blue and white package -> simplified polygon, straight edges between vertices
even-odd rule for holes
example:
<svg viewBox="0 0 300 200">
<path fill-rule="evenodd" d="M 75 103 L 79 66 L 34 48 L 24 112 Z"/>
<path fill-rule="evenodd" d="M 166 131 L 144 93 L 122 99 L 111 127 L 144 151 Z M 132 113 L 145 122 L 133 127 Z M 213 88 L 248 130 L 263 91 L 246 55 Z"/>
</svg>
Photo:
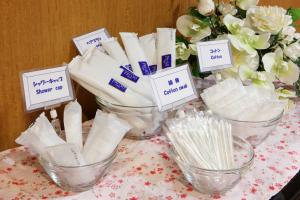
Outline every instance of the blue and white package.
<svg viewBox="0 0 300 200">
<path fill-rule="evenodd" d="M 130 63 L 125 52 L 117 40 L 118 39 L 113 37 L 101 42 L 102 46 L 104 49 L 108 54 L 110 56 L 117 61 L 124 67 L 132 71 L 132 68 Z"/>
<path fill-rule="evenodd" d="M 116 88 L 119 88 L 120 91 L 125 92 L 126 88 L 119 86 L 121 85 L 116 82 L 123 83 L 124 83 L 124 86 L 128 87 L 135 92 L 147 98 L 149 102 L 150 101 L 153 102 L 153 95 L 151 87 L 149 78 L 145 76 L 139 76 L 124 67 L 118 62 L 109 56 L 100 51 L 97 50 L 97 49 L 94 49 L 90 50 L 90 54 L 88 62 L 91 64 L 95 66 L 101 66 L 102 72 L 103 73 L 110 74 L 112 80 L 113 79 L 115 80 L 113 81 L 109 81 L 110 85 Z"/>
<path fill-rule="evenodd" d="M 150 33 L 152 34 L 149 34 L 139 37 L 139 39 L 141 46 L 142 47 L 149 62 L 148 64 L 150 69 L 152 73 L 152 74 L 156 72 L 157 68 L 157 62 L 156 45 L 156 34 L 154 33 Z"/>
<path fill-rule="evenodd" d="M 133 106 L 137 107 L 142 106 L 152 106 L 153 102 L 147 98 L 140 94 L 134 91 L 126 85 L 127 84 L 120 80 L 127 80 L 119 75 L 122 73 L 123 69 L 120 68 L 118 62 L 114 61 L 112 58 L 96 49 L 97 48 L 91 48 L 82 56 L 78 56 L 69 63 L 68 68 L 72 77 L 75 81 L 80 80 L 79 84 L 83 82 L 83 87 L 91 92 L 96 95 L 103 93 L 105 97 L 111 97 L 122 105 Z M 94 52 L 98 52 L 103 56 L 99 58 L 97 53 Z M 128 79 L 128 84 L 129 82 L 136 84 Z M 88 89 L 93 88 L 93 91 Z M 86 85 L 91 87 L 85 87 Z"/>
<path fill-rule="evenodd" d="M 125 48 L 126 53 L 131 64 L 133 69 L 133 72 L 139 76 L 143 76 L 152 74 L 150 67 L 149 66 L 149 62 L 141 45 L 138 38 L 136 33 L 123 32 L 119 32 L 122 39 L 123 44 Z"/>
<path fill-rule="evenodd" d="M 175 67 L 176 65 L 176 52 L 175 48 L 176 42 L 176 29 L 168 28 L 157 28 L 157 70 L 159 70 L 171 67 Z"/>
</svg>

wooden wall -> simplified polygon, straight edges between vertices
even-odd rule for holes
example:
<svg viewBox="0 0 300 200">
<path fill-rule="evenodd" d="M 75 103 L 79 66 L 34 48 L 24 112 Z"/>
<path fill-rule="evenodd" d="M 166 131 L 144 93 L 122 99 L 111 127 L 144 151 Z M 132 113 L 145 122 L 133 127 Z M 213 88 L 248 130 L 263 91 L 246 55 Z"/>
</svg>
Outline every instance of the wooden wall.
<svg viewBox="0 0 300 200">
<path fill-rule="evenodd" d="M 186 11 L 189 6 L 196 4 L 196 0 L 94 0 L 0 0 L 0 67 L 1 71 L 0 76 L 0 151 L 15 146 L 14 140 L 34 119 L 40 112 L 25 114 L 23 106 L 19 81 L 19 72 L 39 67 L 55 66 L 71 60 L 77 53 L 76 49 L 71 41 L 73 37 L 96 29 L 102 27 L 106 27 L 113 36 L 117 36 L 118 32 L 123 31 L 133 31 L 142 34 L 149 33 L 155 30 L 156 27 L 174 27 L 177 17 Z M 93 97 L 82 89 L 79 89 L 78 94 L 79 101 L 84 105 L 84 112 L 87 118 L 92 117 L 96 108 Z M 291 5 L 300 7 L 300 2 L 293 0 L 266 0 L 261 3 L 276 4 L 287 7 Z"/>
</svg>

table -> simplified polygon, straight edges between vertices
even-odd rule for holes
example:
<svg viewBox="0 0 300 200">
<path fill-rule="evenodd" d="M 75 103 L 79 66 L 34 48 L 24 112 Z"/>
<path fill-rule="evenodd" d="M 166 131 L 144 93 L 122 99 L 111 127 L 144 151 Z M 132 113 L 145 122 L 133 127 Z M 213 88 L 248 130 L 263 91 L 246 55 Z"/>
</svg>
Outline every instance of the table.
<svg viewBox="0 0 300 200">
<path fill-rule="evenodd" d="M 39 165 L 36 157 L 30 154 L 26 148 L 22 147 L 7 150 L 0 153 L 0 200 L 9 199 L 17 200 L 20 199 L 50 199 L 55 198 L 63 200 L 88 200 L 99 199 L 108 200 L 112 199 L 129 200 L 199 200 L 216 199 L 239 200 L 264 200 L 268 199 L 275 194 L 297 173 L 300 168 L 300 103 L 297 103 L 296 108 L 283 117 L 282 121 L 274 132 L 261 144 L 255 150 L 255 157 L 254 164 L 237 186 L 222 196 L 216 195 L 211 197 L 207 195 L 201 194 L 194 190 L 193 187 L 185 182 L 180 171 L 174 162 L 169 156 L 169 145 L 166 141 L 165 136 L 158 136 L 150 140 L 136 141 L 124 139 L 120 145 L 118 151 L 118 155 L 114 163 L 107 176 L 97 185 L 89 191 L 77 194 L 62 190 L 55 185 Z M 84 125 L 88 126 L 91 124 L 87 123 Z"/>
</svg>

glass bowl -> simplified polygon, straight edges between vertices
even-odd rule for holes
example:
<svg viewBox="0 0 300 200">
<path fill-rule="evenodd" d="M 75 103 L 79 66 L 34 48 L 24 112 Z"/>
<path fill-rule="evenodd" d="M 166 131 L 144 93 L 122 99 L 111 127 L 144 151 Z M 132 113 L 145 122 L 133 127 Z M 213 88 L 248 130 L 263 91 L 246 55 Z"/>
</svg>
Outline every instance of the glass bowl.
<svg viewBox="0 0 300 200">
<path fill-rule="evenodd" d="M 157 106 L 139 107 L 125 106 L 113 104 L 106 101 L 96 96 L 96 101 L 99 106 L 101 110 L 115 114 L 119 117 L 125 120 L 134 127 L 126 134 L 126 138 L 138 140 L 148 139 L 153 137 L 160 133 L 161 133 L 161 126 L 167 117 L 167 112 L 159 112 Z"/>
<path fill-rule="evenodd" d="M 272 119 L 265 121 L 242 121 L 225 118 L 232 126 L 232 134 L 236 136 L 238 136 L 246 140 L 253 146 L 257 146 L 265 140 L 269 135 L 276 127 L 281 120 L 284 112 L 283 110 L 279 115 Z"/>
<path fill-rule="evenodd" d="M 170 155 L 174 159 L 181 170 L 187 181 L 191 183 L 195 189 L 202 193 L 213 195 L 217 194 L 221 194 L 234 187 L 241 179 L 247 170 L 249 169 L 253 162 L 254 155 L 254 151 L 252 147 L 248 142 L 243 139 L 239 137 L 234 136 L 233 142 L 234 144 L 234 163 L 236 167 L 234 169 L 224 170 L 213 170 L 200 168 L 196 166 L 191 165 L 183 161 L 180 157 L 176 152 L 176 151 L 172 146 Z"/>
<path fill-rule="evenodd" d="M 44 169 L 54 182 L 60 187 L 64 190 L 70 191 L 79 192 L 85 191 L 91 188 L 101 180 L 106 174 L 108 169 L 111 165 L 117 154 L 117 147 L 112 154 L 106 159 L 102 161 L 91 164 L 80 166 L 60 166 L 50 162 L 41 156 L 38 157 L 40 163 Z"/>
</svg>

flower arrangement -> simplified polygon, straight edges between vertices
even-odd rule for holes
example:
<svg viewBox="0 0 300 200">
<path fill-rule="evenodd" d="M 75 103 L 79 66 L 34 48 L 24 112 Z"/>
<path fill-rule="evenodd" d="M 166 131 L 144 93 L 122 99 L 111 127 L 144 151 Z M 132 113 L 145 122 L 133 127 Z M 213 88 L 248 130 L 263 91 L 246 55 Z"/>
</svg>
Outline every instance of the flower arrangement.
<svg viewBox="0 0 300 200">
<path fill-rule="evenodd" d="M 295 91 L 279 88 L 276 91 L 280 98 L 288 98 L 300 96 L 300 79 L 299 74 L 300 70 L 300 34 L 296 32 L 295 23 L 300 17 L 300 9 L 296 8 L 285 9 L 277 6 L 258 6 L 258 0 L 232 0 L 228 3 L 224 3 L 219 1 L 215 2 L 212 0 L 198 0 L 198 7 L 191 7 L 186 15 L 181 16 L 177 19 L 176 26 L 181 35 L 177 37 L 176 45 L 177 63 L 189 62 L 194 76 L 203 77 L 207 76 L 212 73 L 201 73 L 198 66 L 195 42 L 224 39 L 228 39 L 231 43 L 233 58 L 233 66 L 226 69 L 212 72 L 222 79 L 232 77 L 239 78 L 245 83 L 251 83 L 256 86 L 261 87 L 275 91 L 274 83 L 282 83 L 285 85 L 294 86 Z"/>
</svg>

